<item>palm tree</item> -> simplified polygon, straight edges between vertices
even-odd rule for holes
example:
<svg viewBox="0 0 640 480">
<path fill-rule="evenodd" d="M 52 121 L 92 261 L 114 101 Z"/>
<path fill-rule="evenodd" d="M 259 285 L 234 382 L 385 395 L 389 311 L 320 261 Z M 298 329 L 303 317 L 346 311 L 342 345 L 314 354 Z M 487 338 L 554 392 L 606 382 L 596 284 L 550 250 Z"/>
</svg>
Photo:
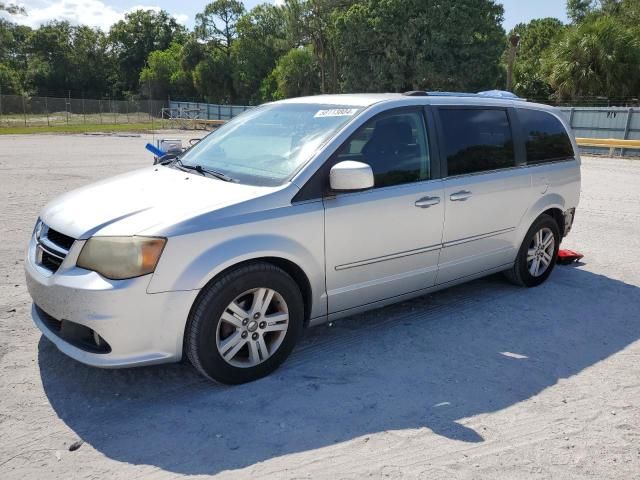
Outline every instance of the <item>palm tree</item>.
<svg viewBox="0 0 640 480">
<path fill-rule="evenodd" d="M 622 25 L 614 17 L 600 16 L 588 20 L 568 30 L 558 43 L 552 47 L 545 62 L 550 85 L 555 89 L 557 97 L 561 100 L 581 96 L 596 96 L 619 97 L 637 94 L 640 86 L 640 37 L 632 30 Z"/>
</svg>

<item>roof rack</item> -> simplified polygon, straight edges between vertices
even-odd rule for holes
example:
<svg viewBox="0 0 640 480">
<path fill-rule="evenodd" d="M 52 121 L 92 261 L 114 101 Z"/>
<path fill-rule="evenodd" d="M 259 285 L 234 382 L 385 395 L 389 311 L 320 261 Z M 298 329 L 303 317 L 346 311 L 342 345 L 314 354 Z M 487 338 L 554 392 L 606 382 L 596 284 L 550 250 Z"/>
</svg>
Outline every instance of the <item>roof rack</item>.
<svg viewBox="0 0 640 480">
<path fill-rule="evenodd" d="M 430 91 L 409 91 L 404 93 L 405 96 L 423 96 L 446 97 L 471 97 L 496 98 L 514 100 L 527 101 L 517 96 L 511 92 L 498 90 L 491 90 L 489 91 L 484 91 L 476 93 L 460 92 Z"/>
</svg>

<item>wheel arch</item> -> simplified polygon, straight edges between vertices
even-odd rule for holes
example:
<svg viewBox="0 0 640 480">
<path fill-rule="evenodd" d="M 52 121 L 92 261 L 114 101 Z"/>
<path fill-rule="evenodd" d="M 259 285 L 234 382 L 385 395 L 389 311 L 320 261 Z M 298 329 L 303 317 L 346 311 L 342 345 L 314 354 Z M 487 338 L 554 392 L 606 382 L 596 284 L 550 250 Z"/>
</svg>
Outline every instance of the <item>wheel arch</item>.
<svg viewBox="0 0 640 480">
<path fill-rule="evenodd" d="M 564 233 L 564 220 L 565 200 L 561 195 L 555 194 L 551 194 L 540 198 L 528 211 L 520 225 L 517 240 L 517 248 L 519 248 L 527 232 L 531 226 L 541 215 L 546 214 L 552 217 L 556 222 L 561 233 L 560 237 L 562 240 Z"/>
<path fill-rule="evenodd" d="M 536 217 L 537 218 L 544 214 L 551 216 L 556 222 L 558 226 L 560 233 L 560 242 L 564 236 L 564 213 L 559 207 L 553 207 L 546 210 Z"/>
<path fill-rule="evenodd" d="M 196 298 L 191 309 L 196 305 L 202 293 L 207 286 L 215 282 L 227 274 L 233 271 L 253 264 L 264 263 L 268 263 L 281 269 L 291 276 L 300 289 L 303 298 L 304 310 L 305 326 L 307 326 L 311 317 L 313 302 L 313 291 L 310 279 L 304 270 L 297 264 L 289 259 L 278 256 L 257 256 L 252 258 L 236 261 L 238 262 L 226 266 L 222 269 L 214 274 L 205 284 Z"/>
</svg>

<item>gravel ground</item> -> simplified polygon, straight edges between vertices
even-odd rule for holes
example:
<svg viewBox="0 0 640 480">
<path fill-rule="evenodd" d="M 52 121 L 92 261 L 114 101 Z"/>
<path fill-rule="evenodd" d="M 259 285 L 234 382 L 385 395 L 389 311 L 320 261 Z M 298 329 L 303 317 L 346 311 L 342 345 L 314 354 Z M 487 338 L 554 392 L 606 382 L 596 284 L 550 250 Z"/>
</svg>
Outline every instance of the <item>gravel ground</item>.
<svg viewBox="0 0 640 480">
<path fill-rule="evenodd" d="M 294 355 L 275 375 L 252 384 L 227 389 L 201 380 L 187 364 L 113 371 L 88 368 L 63 356 L 35 329 L 29 316 L 30 301 L 24 283 L 22 257 L 37 214 L 46 201 L 72 188 L 150 163 L 151 157 L 142 150 L 146 137 L 32 136 L 0 137 L 0 265 L 0 479 L 80 478 L 174 478 L 190 475 L 218 475 L 222 478 L 314 478 L 542 479 L 640 479 L 640 161 L 589 158 L 583 162 L 583 196 L 575 227 L 565 246 L 585 253 L 584 263 L 571 267 L 558 267 L 546 285 L 530 291 L 513 287 L 496 276 L 309 331 Z"/>
</svg>

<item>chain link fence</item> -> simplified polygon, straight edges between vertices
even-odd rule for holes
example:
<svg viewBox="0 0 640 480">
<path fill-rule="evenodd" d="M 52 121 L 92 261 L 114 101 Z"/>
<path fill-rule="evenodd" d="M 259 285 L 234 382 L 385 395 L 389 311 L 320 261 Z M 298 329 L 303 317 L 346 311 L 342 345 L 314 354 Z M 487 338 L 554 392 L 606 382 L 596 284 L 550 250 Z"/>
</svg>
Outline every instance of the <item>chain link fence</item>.
<svg viewBox="0 0 640 480">
<path fill-rule="evenodd" d="M 159 100 L 104 100 L 50 97 L 33 97 L 14 95 L 0 95 L 0 127 L 27 127 L 67 125 L 93 125 L 136 124 L 149 123 L 162 119 L 162 111 L 166 106 L 166 102 Z"/>
</svg>

